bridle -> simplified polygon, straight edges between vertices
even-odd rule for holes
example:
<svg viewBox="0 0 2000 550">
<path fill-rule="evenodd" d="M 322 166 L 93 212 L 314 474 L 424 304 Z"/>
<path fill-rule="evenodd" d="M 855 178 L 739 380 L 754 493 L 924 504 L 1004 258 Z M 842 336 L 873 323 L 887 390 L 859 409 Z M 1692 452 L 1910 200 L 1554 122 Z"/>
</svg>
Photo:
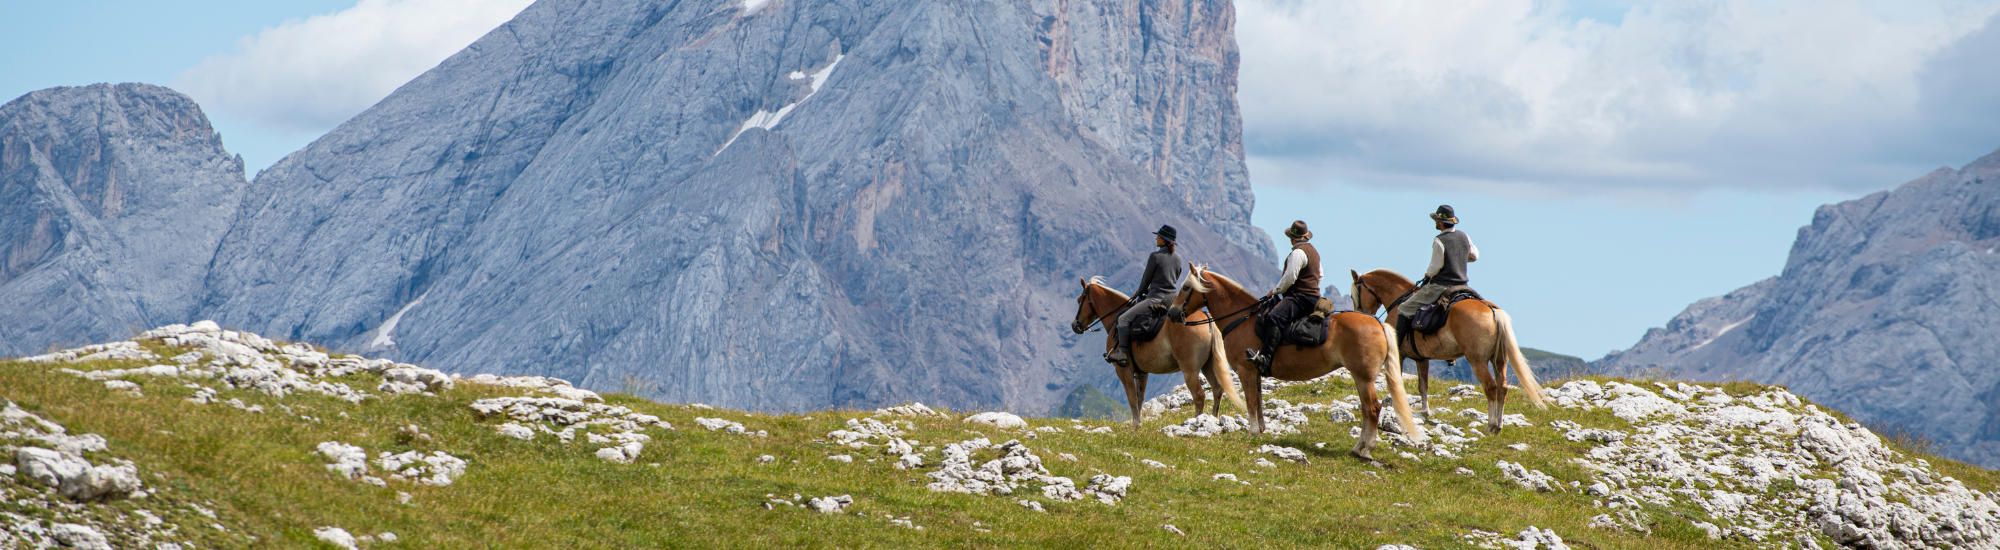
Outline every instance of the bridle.
<svg viewBox="0 0 2000 550">
<path fill-rule="evenodd" d="M 1224 319 L 1248 312 L 1255 309 L 1264 304 L 1266 300 L 1261 298 L 1250 305 L 1233 312 L 1218 316 L 1212 315 L 1206 320 L 1190 322 L 1181 322 L 1185 326 L 1200 326 L 1218 322 Z M 1187 311 L 1187 306 L 1191 301 L 1192 296 L 1196 293 L 1201 293 L 1206 301 L 1208 292 L 1196 290 L 1187 294 L 1178 305 L 1183 312 Z M 1238 325 L 1240 323 L 1230 323 L 1222 332 L 1226 334 Z M 1207 279 L 1198 274 L 1194 276 L 1207 283 Z"/>
<path fill-rule="evenodd" d="M 1105 320 L 1118 314 L 1130 307 L 1129 301 L 1125 306 L 1115 309 L 1111 313 L 1094 317 L 1090 323 L 1079 326 L 1073 320 L 1072 329 L 1077 334 L 1083 334 L 1087 332 L 1094 332 L 1103 329 L 1094 329 L 1090 327 L 1104 324 Z M 1095 302 L 1087 299 L 1090 286 L 1096 286 L 1093 284 L 1085 284 L 1083 294 L 1078 297 L 1079 305 L 1088 304 L 1093 314 L 1097 313 Z"/>
<path fill-rule="evenodd" d="M 1383 300 L 1379 293 L 1367 284 L 1364 279 L 1360 277 L 1356 277 L 1355 282 L 1361 289 L 1366 291 L 1375 299 L 1377 303 L 1384 306 L 1384 316 L 1387 317 L 1387 310 L 1394 306 L 1387 306 L 1387 301 Z"/>
</svg>

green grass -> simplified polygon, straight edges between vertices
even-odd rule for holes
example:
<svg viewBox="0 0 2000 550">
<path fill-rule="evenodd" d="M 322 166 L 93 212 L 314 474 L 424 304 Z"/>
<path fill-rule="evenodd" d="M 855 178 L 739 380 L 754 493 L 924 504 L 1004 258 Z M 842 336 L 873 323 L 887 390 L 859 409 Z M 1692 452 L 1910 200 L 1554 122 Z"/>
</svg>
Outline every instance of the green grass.
<svg viewBox="0 0 2000 550">
<path fill-rule="evenodd" d="M 1108 396 L 1094 386 L 1086 384 L 1077 387 L 1066 397 L 1065 402 L 1055 411 L 1054 416 L 1064 418 L 1121 421 L 1129 421 L 1130 417 L 1129 406 Z"/>
<path fill-rule="evenodd" d="M 1301 434 L 1256 438 L 1238 432 L 1205 439 L 1170 439 L 1157 430 L 1190 414 L 1174 412 L 1136 432 L 1123 423 L 1079 421 L 1114 427 L 1112 434 L 1080 434 L 1068 419 L 1031 419 L 1031 424 L 1064 428 L 1028 441 L 1025 434 L 938 418 L 918 419 L 906 438 L 937 446 L 976 437 L 1025 440 L 1054 475 L 1072 477 L 1080 487 L 1096 472 L 1133 477 L 1131 493 L 1120 505 L 1046 502 L 1035 488 L 1011 498 L 931 492 L 923 470 L 895 470 L 880 448 L 850 449 L 816 441 L 864 411 L 774 415 L 668 406 L 614 393 L 606 401 L 663 417 L 679 430 L 647 429 L 653 439 L 636 465 L 600 462 L 582 436 L 566 445 L 545 434 L 528 443 L 499 436 L 467 406 L 475 400 L 521 392 L 466 383 L 436 397 L 400 396 L 354 404 L 310 394 L 276 399 L 255 392 L 223 390 L 223 395 L 266 407 L 260 415 L 218 404 L 193 405 L 183 380 L 140 377 L 146 397 L 128 397 L 40 364 L 0 361 L 0 396 L 77 432 L 108 437 L 112 455 L 136 461 L 149 487 L 170 489 L 150 500 L 110 504 L 153 508 L 167 502 L 210 502 L 233 533 L 212 533 L 186 525 L 209 547 L 312 548 L 317 526 L 340 526 L 358 535 L 392 531 L 403 538 L 373 548 L 693 548 L 739 547 L 1370 548 L 1394 542 L 1429 549 L 1470 547 L 1461 536 L 1475 529 L 1511 534 L 1532 525 L 1556 530 L 1575 548 L 1749 548 L 1747 541 L 1710 541 L 1674 514 L 1705 520 L 1699 509 L 1656 510 L 1653 536 L 1586 528 L 1588 517 L 1605 512 L 1580 492 L 1526 492 L 1498 475 L 1494 460 L 1518 462 L 1566 481 L 1590 479 L 1570 460 L 1595 445 L 1567 441 L 1545 424 L 1560 419 L 1601 427 L 1625 426 L 1605 411 L 1533 410 L 1516 396 L 1507 411 L 1527 414 L 1537 427 L 1515 428 L 1472 444 L 1463 460 L 1403 459 L 1385 442 L 1376 454 L 1387 467 L 1370 466 L 1347 457 L 1349 426 L 1315 418 Z M 324 469 L 313 448 L 324 440 L 360 445 L 371 453 L 442 450 L 470 461 L 465 475 L 446 488 L 393 482 L 385 489 L 350 481 Z M 767 494 L 853 495 L 856 502 L 848 515 L 821 515 L 799 508 L 764 509 Z M 1351 382 L 1339 380 L 1281 389 L 1269 396 L 1297 402 L 1327 402 L 1351 394 Z M 1311 455 L 1312 464 L 1257 468 L 1249 451 L 1263 442 L 1296 447 Z M 1996 473 L 1932 457 L 1929 462 L 1977 490 L 1995 489 Z M 769 438 L 725 435 L 696 426 L 695 416 L 723 417 L 772 434 Z M 1044 502 L 1050 513 L 1035 514 L 1014 503 L 1022 495 Z M 1449 401 L 1440 384 L 1432 403 L 1457 409 L 1478 403 Z M 891 525 L 883 515 L 908 516 L 922 531 Z M 432 440 L 408 438 L 398 428 L 417 424 Z M 362 375 L 346 382 L 371 391 L 376 380 Z M 1137 459 L 1154 459 L 1176 467 L 1170 470 L 1148 468 Z M 1252 485 L 1211 480 L 1226 471 Z M 853 464 L 829 461 L 830 454 L 853 454 Z M 1185 539 L 1162 529 L 1166 523 L 1188 532 Z M 411 505 L 397 503 L 398 490 L 413 494 Z M 29 513 L 15 503 L 0 503 L 0 510 Z M 75 365 L 86 370 L 139 365 Z M 776 464 L 759 465 L 757 456 L 775 455 Z M 924 458 L 933 467 L 942 455 L 932 450 Z M 1526 452 L 1505 448 L 1513 442 L 1531 445 Z M 1455 475 L 1458 467 L 1471 468 L 1478 476 Z"/>
</svg>

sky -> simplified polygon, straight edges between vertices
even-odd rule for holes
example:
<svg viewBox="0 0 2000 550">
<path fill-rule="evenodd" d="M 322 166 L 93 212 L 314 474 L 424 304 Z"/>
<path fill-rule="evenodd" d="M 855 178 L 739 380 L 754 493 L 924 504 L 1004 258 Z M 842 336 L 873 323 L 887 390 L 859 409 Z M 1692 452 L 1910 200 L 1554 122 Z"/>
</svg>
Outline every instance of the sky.
<svg viewBox="0 0 2000 550">
<path fill-rule="evenodd" d="M 1474 286 L 1514 314 L 1523 344 L 1591 359 L 1629 346 L 1690 304 L 1778 274 L 1794 237 L 1819 206 L 1894 187 L 1942 166 L 1957 167 L 2000 148 L 1999 0 L 1660 0 L 1656 1 L 1410 0 L 1237 0 L 1241 106 L 1251 178 L 1258 201 L 1253 222 L 1275 236 L 1295 218 L 1312 224 L 1332 282 L 1346 269 L 1422 270 L 1432 232 L 1424 215 L 1443 203 L 1455 206 L 1484 258 L 1469 269 Z M 193 96 L 254 174 L 362 110 L 524 8 L 530 0 L 187 0 L 171 3 L 124 0 L 12 3 L 0 11 L 19 24 L 0 36 L 0 49 L 35 54 L 0 56 L 0 100 L 53 86 L 142 81 L 168 86 Z"/>
</svg>

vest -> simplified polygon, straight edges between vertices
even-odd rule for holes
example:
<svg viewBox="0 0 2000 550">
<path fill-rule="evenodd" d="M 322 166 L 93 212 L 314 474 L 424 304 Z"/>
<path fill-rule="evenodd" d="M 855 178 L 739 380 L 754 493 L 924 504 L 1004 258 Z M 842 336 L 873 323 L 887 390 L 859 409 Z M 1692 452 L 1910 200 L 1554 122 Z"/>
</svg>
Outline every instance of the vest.
<svg viewBox="0 0 2000 550">
<path fill-rule="evenodd" d="M 1430 277 L 1430 284 L 1450 286 L 1467 284 L 1467 259 L 1470 249 L 1469 237 L 1459 231 L 1451 231 L 1440 234 L 1436 239 L 1442 243 L 1444 251 L 1444 259 L 1437 273 Z"/>
<path fill-rule="evenodd" d="M 1293 285 L 1285 290 L 1284 294 L 1314 297 L 1320 297 L 1320 284 L 1322 277 L 1320 266 L 1320 258 L 1315 248 L 1307 241 L 1294 246 L 1294 250 L 1303 250 L 1306 260 Z"/>
</svg>

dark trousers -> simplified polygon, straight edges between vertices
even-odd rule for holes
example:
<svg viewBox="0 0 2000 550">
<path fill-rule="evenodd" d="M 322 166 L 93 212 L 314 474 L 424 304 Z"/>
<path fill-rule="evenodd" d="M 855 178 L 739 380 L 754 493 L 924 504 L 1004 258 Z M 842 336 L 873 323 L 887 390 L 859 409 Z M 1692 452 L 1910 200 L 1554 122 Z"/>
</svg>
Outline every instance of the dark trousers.
<svg viewBox="0 0 2000 550">
<path fill-rule="evenodd" d="M 1311 313 L 1316 307 L 1319 296 L 1300 293 L 1287 293 L 1266 313 L 1260 323 L 1261 331 L 1259 336 L 1264 340 L 1264 349 L 1267 354 L 1276 349 L 1286 328 L 1295 321 Z"/>
<path fill-rule="evenodd" d="M 1116 319 L 1114 331 L 1118 347 L 1129 350 L 1131 342 L 1131 325 L 1141 315 L 1149 311 L 1151 306 L 1155 304 L 1165 304 L 1168 298 L 1160 297 L 1156 298 L 1142 299 L 1120 314 Z"/>
</svg>

